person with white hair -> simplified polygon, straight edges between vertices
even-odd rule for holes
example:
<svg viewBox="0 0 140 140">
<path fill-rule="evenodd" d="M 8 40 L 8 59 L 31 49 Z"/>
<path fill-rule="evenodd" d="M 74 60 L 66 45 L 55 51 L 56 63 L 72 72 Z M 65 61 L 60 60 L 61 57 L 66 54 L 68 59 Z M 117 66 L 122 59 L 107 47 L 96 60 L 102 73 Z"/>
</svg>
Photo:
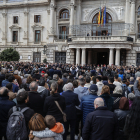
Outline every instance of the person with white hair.
<svg viewBox="0 0 140 140">
<path fill-rule="evenodd" d="M 76 123 L 76 107 L 74 106 L 78 106 L 80 103 L 78 99 L 78 95 L 73 92 L 73 84 L 71 83 L 69 83 L 65 85 L 65 89 L 66 91 L 62 93 L 62 96 L 65 97 L 66 107 L 65 114 L 66 112 L 67 117 L 67 121 L 65 124 L 64 122 L 65 132 L 63 139 L 64 137 L 64 140 L 68 139 L 67 138 L 69 127 L 70 125 L 70 130 L 71 130 L 70 134 L 71 140 L 74 140 Z"/>
<path fill-rule="evenodd" d="M 19 87 L 22 83 L 21 77 L 18 75 L 18 70 L 15 70 L 14 73 L 14 75 L 13 75 L 17 81 L 19 85 Z"/>
<path fill-rule="evenodd" d="M 124 96 L 122 96 L 123 91 L 121 86 L 116 86 L 114 90 L 112 95 L 111 95 L 113 99 L 113 110 L 119 109 L 119 103 L 120 99 Z"/>
<path fill-rule="evenodd" d="M 85 123 L 83 129 L 82 136 L 83 140 L 106 140 L 113 140 L 113 138 L 117 138 L 118 134 L 118 129 L 117 118 L 114 113 L 108 110 L 104 103 L 104 100 L 101 98 L 96 98 L 94 101 L 94 105 L 95 111 L 92 112 L 87 115 Z"/>
<path fill-rule="evenodd" d="M 129 109 L 130 109 L 132 105 L 135 98 L 135 97 L 134 93 L 129 93 L 128 95 L 129 105 Z"/>
</svg>

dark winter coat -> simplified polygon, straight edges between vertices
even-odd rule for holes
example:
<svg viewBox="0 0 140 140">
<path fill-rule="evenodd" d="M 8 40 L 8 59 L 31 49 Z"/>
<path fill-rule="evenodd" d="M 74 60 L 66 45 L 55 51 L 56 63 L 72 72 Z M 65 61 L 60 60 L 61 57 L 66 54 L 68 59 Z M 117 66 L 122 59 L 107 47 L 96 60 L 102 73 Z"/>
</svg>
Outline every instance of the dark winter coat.
<svg viewBox="0 0 140 140">
<path fill-rule="evenodd" d="M 123 129 L 124 129 L 125 123 L 126 118 L 130 111 L 128 110 L 124 110 L 118 109 L 114 111 L 114 112 L 118 119 L 119 131 L 118 140 L 127 140 L 127 138 L 124 134 Z"/>
<path fill-rule="evenodd" d="M 0 74 L 0 88 L 2 85 L 2 81 L 5 80 L 5 74 Z"/>
<path fill-rule="evenodd" d="M 108 110 L 112 111 L 113 107 L 113 98 L 107 93 L 105 93 L 99 96 L 102 98 L 103 98 L 108 109 Z"/>
<path fill-rule="evenodd" d="M 119 104 L 120 100 L 123 96 L 119 94 L 112 94 L 113 102 L 113 111 L 117 109 L 119 109 Z"/>
<path fill-rule="evenodd" d="M 55 103 L 56 100 L 59 104 L 62 110 L 64 111 L 66 107 L 65 100 L 65 99 L 62 95 L 61 97 L 59 93 L 56 93 L 50 96 L 45 99 L 44 107 L 44 111 L 45 115 L 50 115 L 54 116 L 57 122 L 59 122 L 63 123 L 63 116 L 61 112 L 58 108 L 56 104 Z"/>
<path fill-rule="evenodd" d="M 7 97 L 0 97 L 0 136 L 2 136 L 6 135 L 6 131 L 8 120 L 8 113 L 11 108 L 16 105 L 14 102 L 9 100 L 9 96 L 5 96 Z"/>
<path fill-rule="evenodd" d="M 29 99 L 28 106 L 32 109 L 33 109 L 35 113 L 38 113 L 44 116 L 43 109 L 44 104 L 44 100 L 43 97 L 40 96 L 40 93 L 31 91 L 30 93 L 29 91 Z"/>
<path fill-rule="evenodd" d="M 83 112 L 83 125 L 85 122 L 86 118 L 88 114 L 94 111 L 94 100 L 98 97 L 97 94 L 89 94 L 91 95 L 84 96 L 82 97 L 81 102 L 81 109 Z"/>
<path fill-rule="evenodd" d="M 116 139 L 118 135 L 118 131 L 117 118 L 114 113 L 110 111 L 105 107 L 99 107 L 94 111 L 92 112 L 87 115 L 83 130 L 82 135 L 83 140 L 116 140 Z"/>
<path fill-rule="evenodd" d="M 76 119 L 76 107 L 74 106 L 78 106 L 80 103 L 78 97 L 78 95 L 69 90 L 67 91 L 62 93 L 62 95 L 65 99 L 66 107 L 65 112 L 67 116 L 67 120 L 72 120 Z"/>
<path fill-rule="evenodd" d="M 116 86 L 117 85 L 112 84 L 108 84 L 108 85 L 110 89 L 110 94 L 112 95 L 114 90 Z"/>
</svg>

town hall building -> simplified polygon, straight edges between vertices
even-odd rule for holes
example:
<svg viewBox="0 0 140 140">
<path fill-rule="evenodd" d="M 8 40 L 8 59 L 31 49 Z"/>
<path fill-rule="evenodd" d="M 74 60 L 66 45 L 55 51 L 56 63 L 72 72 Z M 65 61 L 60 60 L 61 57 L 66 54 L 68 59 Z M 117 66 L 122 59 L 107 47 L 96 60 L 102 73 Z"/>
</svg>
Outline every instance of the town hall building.
<svg viewBox="0 0 140 140">
<path fill-rule="evenodd" d="M 0 52 L 7 48 L 11 47 L 19 52 L 20 56 L 20 61 L 27 62 L 42 62 L 46 57 L 47 62 L 54 63 L 58 63 L 83 64 L 98 64 L 131 65 L 140 65 L 140 0 L 0 0 Z M 99 25 L 99 12 L 102 13 L 102 8 L 106 8 L 105 15 L 105 23 Z"/>
</svg>

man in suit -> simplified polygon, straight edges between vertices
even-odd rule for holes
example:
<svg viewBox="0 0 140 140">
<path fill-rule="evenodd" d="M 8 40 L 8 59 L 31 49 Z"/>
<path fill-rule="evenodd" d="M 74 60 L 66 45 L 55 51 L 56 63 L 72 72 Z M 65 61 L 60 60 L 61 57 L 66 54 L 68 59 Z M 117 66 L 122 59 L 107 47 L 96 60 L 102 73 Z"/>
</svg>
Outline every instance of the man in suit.
<svg viewBox="0 0 140 140">
<path fill-rule="evenodd" d="M 65 133 L 63 139 L 66 140 L 67 138 L 68 131 L 69 129 L 69 124 L 70 126 L 70 130 L 71 130 L 70 134 L 71 140 L 74 140 L 75 131 L 76 117 L 76 110 L 75 106 L 78 106 L 80 103 L 78 97 L 78 95 L 73 92 L 73 85 L 72 83 L 68 83 L 67 85 L 66 83 L 66 92 L 63 92 L 62 95 L 64 98 L 65 96 L 66 108 L 65 112 L 67 116 L 67 122 L 64 123 L 65 129 Z"/>
</svg>

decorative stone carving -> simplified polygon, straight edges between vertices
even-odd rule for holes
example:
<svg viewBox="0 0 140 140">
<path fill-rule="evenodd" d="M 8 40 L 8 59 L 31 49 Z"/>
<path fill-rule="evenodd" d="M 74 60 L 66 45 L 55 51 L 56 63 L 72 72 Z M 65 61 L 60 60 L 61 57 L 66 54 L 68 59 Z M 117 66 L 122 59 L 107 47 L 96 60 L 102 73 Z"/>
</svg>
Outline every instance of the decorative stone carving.
<svg viewBox="0 0 140 140">
<path fill-rule="evenodd" d="M 9 27 L 11 30 L 14 29 L 20 29 L 22 28 L 17 25 L 13 25 Z"/>
<path fill-rule="evenodd" d="M 2 16 L 5 17 L 7 16 L 7 13 L 2 13 Z"/>
</svg>

